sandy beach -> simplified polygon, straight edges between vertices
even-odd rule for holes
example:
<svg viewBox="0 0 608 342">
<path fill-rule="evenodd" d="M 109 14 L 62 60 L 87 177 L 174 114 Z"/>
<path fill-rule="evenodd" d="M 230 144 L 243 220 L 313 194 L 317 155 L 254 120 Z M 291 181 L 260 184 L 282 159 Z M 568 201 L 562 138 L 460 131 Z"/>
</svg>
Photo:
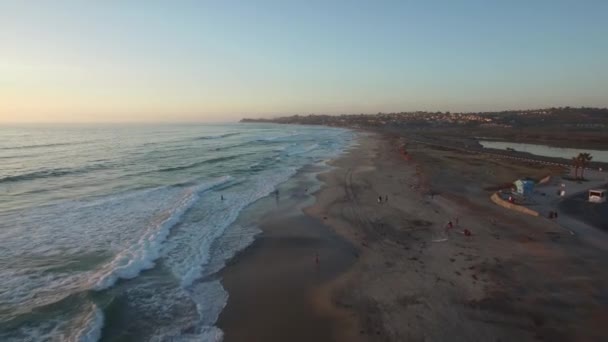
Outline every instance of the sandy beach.
<svg viewBox="0 0 608 342">
<path fill-rule="evenodd" d="M 218 326 L 225 332 L 224 341 L 330 341 L 344 329 L 336 324 L 337 310 L 332 310 L 331 300 L 320 300 L 317 290 L 351 267 L 356 259 L 357 249 L 345 239 L 339 236 L 323 222 L 323 218 L 306 215 L 301 209 L 315 202 L 313 193 L 320 183 L 313 177 L 315 166 L 303 169 L 290 181 L 280 186 L 278 196 L 272 195 L 256 203 L 245 211 L 239 220 L 244 224 L 256 222 L 261 231 L 254 243 L 232 260 L 221 273 L 222 283 L 229 294 L 229 302 L 219 317 Z M 331 310 L 322 310 L 317 304 L 324 305 Z M 258 212 L 265 212 L 260 218 Z"/>
<path fill-rule="evenodd" d="M 302 212 L 296 204 L 290 209 L 295 215 L 269 215 L 261 225 L 262 232 L 256 242 L 223 271 L 223 283 L 230 295 L 227 307 L 220 316 L 219 325 L 225 332 L 225 341 L 354 341 L 507 341 L 511 340 L 582 341 L 603 340 L 607 334 L 604 324 L 608 318 L 608 272 L 605 249 L 589 246 L 580 234 L 572 235 L 557 222 L 509 211 L 490 202 L 491 188 L 524 176 L 540 178 L 547 175 L 560 175 L 564 169 L 533 163 L 516 163 L 511 160 L 407 142 L 407 138 L 373 133 L 361 133 L 358 145 L 331 163 L 333 169 L 320 175 L 323 186 Z M 321 268 L 316 269 L 314 257 L 319 252 Z M 407 158 L 398 150 L 407 143 Z"/>
<path fill-rule="evenodd" d="M 582 1 L 223 1 L 0 1 L 0 76 L 0 342 L 207 342 L 608 341 L 608 38 L 608 0 Z"/>
</svg>

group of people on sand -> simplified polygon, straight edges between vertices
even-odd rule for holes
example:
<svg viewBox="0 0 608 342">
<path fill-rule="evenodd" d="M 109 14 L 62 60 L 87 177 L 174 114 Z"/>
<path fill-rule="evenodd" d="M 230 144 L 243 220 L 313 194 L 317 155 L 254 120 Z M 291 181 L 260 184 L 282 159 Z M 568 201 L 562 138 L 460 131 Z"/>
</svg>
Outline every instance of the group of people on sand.
<svg viewBox="0 0 608 342">
<path fill-rule="evenodd" d="M 381 195 L 379 196 L 378 197 L 378 203 L 380 204 L 388 202 L 388 195 L 385 195 L 384 199 Z"/>
<path fill-rule="evenodd" d="M 448 221 L 445 228 L 445 232 L 446 234 L 450 232 L 455 226 L 459 226 L 459 218 L 457 215 L 454 220 L 456 222 L 455 223 L 451 220 Z M 462 230 L 462 234 L 463 234 L 466 236 L 471 236 L 472 234 L 470 230 L 466 228 Z"/>
</svg>

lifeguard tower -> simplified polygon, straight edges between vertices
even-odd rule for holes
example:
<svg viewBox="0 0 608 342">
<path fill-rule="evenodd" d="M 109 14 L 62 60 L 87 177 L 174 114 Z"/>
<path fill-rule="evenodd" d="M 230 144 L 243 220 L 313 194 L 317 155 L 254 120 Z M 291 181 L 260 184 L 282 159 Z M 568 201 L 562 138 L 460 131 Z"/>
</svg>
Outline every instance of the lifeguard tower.
<svg viewBox="0 0 608 342">
<path fill-rule="evenodd" d="M 524 196 L 529 196 L 533 194 L 534 190 L 535 183 L 533 180 L 527 179 L 517 179 L 513 184 L 515 185 L 516 193 L 521 195 Z"/>
</svg>

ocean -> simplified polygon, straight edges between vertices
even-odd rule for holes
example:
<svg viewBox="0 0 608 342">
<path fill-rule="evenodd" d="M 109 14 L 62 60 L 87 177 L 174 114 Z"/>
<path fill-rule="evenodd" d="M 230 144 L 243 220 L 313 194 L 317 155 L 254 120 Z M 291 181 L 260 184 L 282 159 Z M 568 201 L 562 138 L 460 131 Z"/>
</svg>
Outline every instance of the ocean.
<svg viewBox="0 0 608 342">
<path fill-rule="evenodd" d="M 220 341 L 224 333 L 214 325 L 229 297 L 216 274 L 233 255 L 253 242 L 259 231 L 254 224 L 236 224 L 240 212 L 255 202 L 269 195 L 306 165 L 321 164 L 338 155 L 353 142 L 353 131 L 334 128 L 264 124 L 186 125 L 55 125 L 0 127 L 0 341 Z"/>
</svg>

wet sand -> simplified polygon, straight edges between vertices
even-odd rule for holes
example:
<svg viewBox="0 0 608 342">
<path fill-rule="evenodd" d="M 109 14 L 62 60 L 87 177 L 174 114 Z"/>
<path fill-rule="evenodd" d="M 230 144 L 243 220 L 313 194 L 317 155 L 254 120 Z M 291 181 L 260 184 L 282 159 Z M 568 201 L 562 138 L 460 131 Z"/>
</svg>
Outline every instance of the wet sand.
<svg viewBox="0 0 608 342">
<path fill-rule="evenodd" d="M 359 146 L 332 162 L 334 169 L 319 176 L 325 186 L 315 194 L 317 200 L 304 210 L 307 215 L 271 215 L 261 224 L 264 234 L 223 272 L 224 284 L 230 295 L 228 305 L 220 317 L 219 325 L 225 332 L 226 341 L 482 341 L 601 341 L 608 336 L 605 324 L 608 318 L 608 256 L 604 250 L 589 245 L 579 236 L 572 236 L 556 223 L 541 217 L 530 217 L 498 207 L 489 201 L 490 191 L 483 190 L 525 176 L 539 178 L 548 174 L 560 174 L 563 170 L 533 163 L 520 163 L 494 156 L 471 154 L 425 144 L 407 143 L 408 158 L 399 153 L 399 147 L 408 139 L 394 135 L 362 134 Z M 322 270 L 315 270 L 313 254 L 320 249 Z M 388 202 L 379 204 L 377 196 L 388 197 Z M 452 221 L 454 228 L 446 229 L 447 221 Z M 471 236 L 463 235 L 464 228 L 472 232 Z"/>
<path fill-rule="evenodd" d="M 336 316 L 329 311 L 322 312 L 315 304 L 315 293 L 325 284 L 350 267 L 356 258 L 354 247 L 338 236 L 318 219 L 305 215 L 300 208 L 303 202 L 314 198 L 305 190 L 313 185 L 301 176 L 294 186 L 281 189 L 281 194 L 274 207 L 261 219 L 258 226 L 262 231 L 253 244 L 231 261 L 221 274 L 223 285 L 229 294 L 229 302 L 219 317 L 218 326 L 225 332 L 224 341 L 332 341 L 336 332 Z M 273 199 L 265 199 L 270 203 Z"/>
</svg>

